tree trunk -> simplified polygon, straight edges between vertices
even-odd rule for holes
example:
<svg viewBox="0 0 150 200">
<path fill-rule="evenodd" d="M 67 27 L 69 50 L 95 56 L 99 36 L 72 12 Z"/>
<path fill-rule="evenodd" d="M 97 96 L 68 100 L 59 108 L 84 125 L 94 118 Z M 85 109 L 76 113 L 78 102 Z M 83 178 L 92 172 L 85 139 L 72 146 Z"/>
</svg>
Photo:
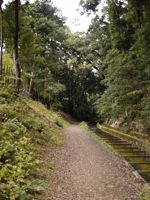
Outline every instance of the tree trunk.
<svg viewBox="0 0 150 200">
<path fill-rule="evenodd" d="M 1 21 L 0 30 L 0 75 L 2 75 L 3 67 L 3 13 L 2 6 L 3 0 L 1 0 L 0 3 L 0 23 Z"/>
<path fill-rule="evenodd" d="M 16 79 L 15 82 L 15 86 L 18 92 L 20 87 L 21 82 L 20 80 L 21 76 L 21 72 L 18 60 L 19 56 L 18 51 L 18 47 L 19 31 L 19 8 L 20 2 L 19 0 L 15 0 L 15 26 L 14 41 L 14 71 Z"/>
<path fill-rule="evenodd" d="M 29 84 L 28 96 L 30 97 L 31 95 L 32 89 L 33 77 L 33 72 L 32 72 Z"/>
</svg>

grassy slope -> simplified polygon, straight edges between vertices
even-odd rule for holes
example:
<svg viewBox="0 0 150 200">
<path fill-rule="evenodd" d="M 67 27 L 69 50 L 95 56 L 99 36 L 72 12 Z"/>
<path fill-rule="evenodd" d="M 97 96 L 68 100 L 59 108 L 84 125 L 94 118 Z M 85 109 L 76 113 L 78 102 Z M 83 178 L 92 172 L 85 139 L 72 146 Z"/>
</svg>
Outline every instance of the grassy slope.
<svg viewBox="0 0 150 200">
<path fill-rule="evenodd" d="M 0 91 L 0 199 L 3 200 L 7 199 L 14 200 L 16 199 L 21 200 L 25 200 L 34 199 L 34 195 L 40 192 L 44 189 L 45 185 L 44 181 L 42 179 L 42 168 L 50 168 L 48 162 L 47 165 L 49 166 L 43 166 L 47 163 L 42 163 L 39 159 L 45 149 L 53 145 L 61 145 L 63 142 L 63 136 L 61 127 L 67 126 L 67 122 L 59 116 L 59 114 L 48 110 L 40 103 L 22 97 L 18 97 L 14 95 L 14 91 L 11 89 L 7 89 L 1 88 Z"/>
</svg>

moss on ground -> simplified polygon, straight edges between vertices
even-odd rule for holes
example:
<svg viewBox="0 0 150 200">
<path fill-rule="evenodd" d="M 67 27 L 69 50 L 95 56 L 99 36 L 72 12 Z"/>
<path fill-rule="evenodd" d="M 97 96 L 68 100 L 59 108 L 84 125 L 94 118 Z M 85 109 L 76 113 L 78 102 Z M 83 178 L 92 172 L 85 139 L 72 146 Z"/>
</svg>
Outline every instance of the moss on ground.
<svg viewBox="0 0 150 200">
<path fill-rule="evenodd" d="M 142 149 L 146 150 L 148 153 L 149 151 L 150 142 L 148 140 L 140 139 L 135 136 L 132 136 L 119 130 L 112 128 L 108 127 L 98 124 L 97 123 L 97 128 L 111 135 L 115 136 L 119 138 L 124 139 L 131 142 L 135 145 L 136 145 Z"/>
<path fill-rule="evenodd" d="M 141 200 L 150 200 L 150 185 L 149 184 L 144 187 L 142 195 Z"/>
</svg>

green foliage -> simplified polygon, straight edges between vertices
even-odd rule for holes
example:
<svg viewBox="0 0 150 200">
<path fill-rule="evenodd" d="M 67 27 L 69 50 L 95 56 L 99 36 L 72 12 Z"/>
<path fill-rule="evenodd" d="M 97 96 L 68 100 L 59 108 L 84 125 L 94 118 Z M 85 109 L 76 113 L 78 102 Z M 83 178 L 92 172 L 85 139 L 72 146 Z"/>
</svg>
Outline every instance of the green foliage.
<svg viewBox="0 0 150 200">
<path fill-rule="evenodd" d="M 102 0 L 80 0 L 80 3 L 86 11 L 91 11 L 89 10 L 93 11 L 96 11 L 97 6 L 98 6 L 101 1 Z"/>
<path fill-rule="evenodd" d="M 30 129 L 23 124 L 21 120 L 24 116 L 24 122 L 25 120 L 25 115 L 20 118 L 21 114 L 18 111 L 18 102 L 15 102 L 16 98 L 10 89 L 6 90 L 3 88 L 1 88 L 2 92 L 0 94 L 0 99 L 6 100 L 3 103 L 1 100 L 0 111 L 0 116 L 1 114 L 0 121 L 1 123 L 0 128 L 1 130 L 0 135 L 1 139 L 0 144 L 0 199 L 27 199 L 29 191 L 30 191 L 32 186 L 31 181 L 33 177 L 31 176 L 31 172 L 36 170 L 38 166 L 38 162 L 35 158 L 33 154 L 33 150 L 30 137 L 28 137 L 28 132 L 32 130 Z"/>
<path fill-rule="evenodd" d="M 48 110 L 42 103 L 35 101 L 34 101 L 30 99 L 24 98 L 24 102 L 32 109 L 40 116 L 45 116 L 45 117 L 49 122 L 53 123 L 53 122 L 57 124 L 58 126 L 65 127 L 68 125 L 68 122 L 63 119 L 59 113 L 55 112 L 52 110 Z"/>
<path fill-rule="evenodd" d="M 150 4 L 148 0 L 140 1 L 131 0 L 123 1 L 120 0 L 116 1 L 110 0 L 105 2 L 101 14 L 97 12 L 100 7 L 99 4 L 103 2 L 99 0 L 81 0 L 81 4 L 86 12 L 92 11 L 95 15 L 86 34 L 78 33 L 72 34 L 64 23 L 64 19 L 50 1 L 43 0 L 32 3 L 20 3 L 20 17 L 19 45 L 19 57 L 18 61 L 22 69 L 22 90 L 25 95 L 33 98 L 43 103 L 49 108 L 58 109 L 62 109 L 80 120 L 93 121 L 101 120 L 108 121 L 111 119 L 124 118 L 124 126 L 131 128 L 140 127 L 144 126 L 147 133 L 149 130 L 149 98 L 150 62 L 149 58 L 150 52 L 150 16 L 149 12 Z M 14 37 L 14 3 L 8 3 L 4 9 L 4 41 L 5 45 L 4 62 L 12 66 L 12 61 Z M 51 117 L 46 115 L 48 120 L 54 120 L 57 125 L 62 127 L 64 123 L 60 117 Z M 11 99 L 7 99 L 7 95 L 0 91 L 1 95 L 0 102 L 4 104 L 7 101 L 11 102 Z M 43 132 L 43 127 L 39 122 L 35 126 L 34 131 Z M 16 113 L 8 112 L 7 116 L 12 116 L 18 121 Z M 5 116 L 1 115 L 1 119 L 5 121 Z M 22 118 L 22 123 L 28 125 Z M 4 78 L 3 85 L 8 79 Z M 32 105 L 35 110 L 39 112 L 37 108 Z"/>
<path fill-rule="evenodd" d="M 87 123 L 83 121 L 83 122 L 80 123 L 80 127 L 85 130 L 89 130 L 88 124 Z"/>
<path fill-rule="evenodd" d="M 64 23 L 63 18 L 58 16 L 58 10 L 54 7 L 50 1 L 36 1 L 33 3 L 21 3 L 19 6 L 19 42 L 19 56 L 18 61 L 21 68 L 22 80 L 21 78 L 24 93 L 37 99 L 40 99 L 44 103 L 50 106 L 54 105 L 55 107 L 60 106 L 60 102 L 57 101 L 58 97 L 61 92 L 65 90 L 65 86 L 58 82 L 57 78 L 54 71 L 62 65 L 64 65 L 63 57 L 64 53 L 62 46 L 66 37 L 66 33 L 67 29 Z M 13 64 L 12 58 L 14 46 L 14 34 L 15 26 L 14 3 L 7 3 L 3 11 L 4 13 L 4 38 L 5 48 L 4 59 L 4 64 L 12 68 Z M 9 82 L 6 79 L 5 77 L 5 82 Z"/>
<path fill-rule="evenodd" d="M 69 53 L 69 58 L 67 62 L 67 65 L 61 68 L 57 74 L 58 78 L 60 79 L 61 83 L 65 85 L 66 90 L 60 94 L 60 100 L 65 111 L 69 113 L 75 117 L 80 120 L 89 120 L 93 118 L 94 121 L 96 117 L 96 113 L 94 108 L 93 105 L 95 101 L 99 95 L 99 92 L 103 90 L 103 88 L 100 83 L 101 79 L 98 72 L 96 71 L 95 70 L 92 62 L 93 56 L 92 58 L 90 57 L 91 51 L 87 49 L 87 45 L 89 41 L 88 41 L 84 35 L 81 36 L 77 34 L 73 35 L 75 36 L 69 36 L 68 40 L 66 41 L 66 45 L 70 46 Z M 59 75 L 63 74 L 63 76 Z"/>
<path fill-rule="evenodd" d="M 15 95 L 15 91 L 14 88 L 10 87 L 6 88 L 8 89 L 2 87 L 1 83 L 0 84 L 1 86 L 0 91 L 0 100 L 1 104 L 10 103 L 18 97 Z"/>
<path fill-rule="evenodd" d="M 19 140 L 14 142 L 13 138 L 9 141 L 7 136 L 7 141 L 2 140 L 1 149 L 0 160 L 1 158 L 1 169 L 0 176 L 1 184 L 0 188 L 1 194 L 1 198 L 4 199 L 10 198 L 11 199 L 26 199 L 26 195 L 29 191 L 31 189 L 32 185 L 29 188 L 30 182 L 30 178 L 29 180 L 30 175 L 29 170 L 31 171 L 36 169 L 38 164 L 36 160 L 34 158 L 29 148 L 30 146 L 30 141 L 28 138 L 24 137 L 20 138 Z"/>
<path fill-rule="evenodd" d="M 93 46 L 87 50 L 87 48 L 90 38 L 86 38 L 85 35 L 76 34 L 72 34 L 68 28 L 64 24 L 64 19 L 60 15 L 57 9 L 52 4 L 50 1 L 36 1 L 33 3 L 21 3 L 19 13 L 20 30 L 19 33 L 19 57 L 18 61 L 22 70 L 22 90 L 24 94 L 33 98 L 54 109 L 63 109 L 79 119 L 90 120 L 90 118 L 96 119 L 96 113 L 93 105 L 99 94 L 98 94 L 103 88 L 100 83 L 102 78 L 99 74 L 99 70 L 96 72 L 94 71 L 97 65 L 100 61 L 97 54 L 97 59 L 95 59 L 95 44 L 93 39 Z M 6 49 L 5 56 L 10 58 L 8 59 L 12 61 L 14 36 L 13 33 L 15 28 L 14 23 L 14 3 L 8 3 L 4 9 L 4 40 Z M 63 126 L 61 120 L 57 119 L 56 122 L 59 126 Z M 94 5 L 91 0 L 88 4 L 93 6 L 99 3 L 95 0 Z M 7 81 L 5 76 L 5 78 L 5 84 Z M 9 63 L 7 64 L 11 65 L 13 64 Z"/>
<path fill-rule="evenodd" d="M 12 68 L 13 68 L 13 60 L 9 54 L 5 52 L 3 56 L 3 63 L 5 67 L 8 66 Z"/>
<path fill-rule="evenodd" d="M 150 127 L 149 124 L 149 111 L 150 113 L 149 104 L 149 83 L 150 77 L 149 70 L 150 66 L 149 57 L 150 50 L 149 45 L 150 25 L 150 16 L 148 10 L 150 7 L 150 3 L 147 1 L 136 1 L 132 0 L 124 1 L 107 1 L 103 9 L 103 15 L 95 17 L 89 29 L 87 36 L 92 53 L 89 54 L 89 58 L 99 71 L 102 78 L 101 83 L 104 87 L 104 90 L 99 94 L 98 99 L 94 105 L 101 120 L 108 121 L 111 119 L 124 118 L 122 125 L 125 124 L 131 129 L 136 127 L 130 124 L 136 124 L 140 127 L 144 127 L 143 131 L 148 132 Z M 91 1 L 91 5 L 94 4 L 95 1 Z"/>
<path fill-rule="evenodd" d="M 20 98 L 16 98 L 16 96 L 12 89 L 8 88 L 8 89 L 1 87 L 0 94 L 0 99 L 2 99 L 0 106 L 0 145 L 0 199 L 3 200 L 7 199 L 14 200 L 26 200 L 33 199 L 33 194 L 42 192 L 46 186 L 42 179 L 37 175 L 39 170 L 42 166 L 37 157 L 37 152 L 41 153 L 44 144 L 45 147 L 49 143 L 62 144 L 63 138 L 62 133 L 61 135 L 55 127 L 50 127 L 45 121 L 40 119 L 37 114 L 33 114 L 27 105 L 21 102 Z M 51 116 L 45 107 L 41 103 L 38 111 L 39 113 L 42 108 L 45 112 L 41 114 L 44 116 L 47 115 Z M 54 112 L 52 116 L 55 116 L 55 120 L 64 125 L 63 119 L 56 114 Z M 39 105 L 35 101 L 33 104 Z M 32 102 L 30 99 L 30 104 Z"/>
</svg>

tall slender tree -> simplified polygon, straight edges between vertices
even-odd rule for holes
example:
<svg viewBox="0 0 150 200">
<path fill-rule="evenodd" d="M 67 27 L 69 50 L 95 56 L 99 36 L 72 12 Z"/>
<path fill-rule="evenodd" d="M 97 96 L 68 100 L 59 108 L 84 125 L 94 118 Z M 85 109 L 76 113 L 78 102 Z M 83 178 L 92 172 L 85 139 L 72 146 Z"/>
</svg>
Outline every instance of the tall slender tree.
<svg viewBox="0 0 150 200">
<path fill-rule="evenodd" d="M 15 0 L 15 8 L 14 6 L 15 10 L 14 8 L 15 14 L 15 24 L 14 39 L 14 71 L 16 78 L 15 85 L 17 90 L 19 90 L 20 85 L 21 81 L 20 80 L 21 76 L 21 72 L 18 60 L 19 56 L 18 49 L 19 33 L 19 12 L 20 0 Z"/>
<path fill-rule="evenodd" d="M 3 0 L 0 0 L 0 24 L 1 22 L 0 27 L 0 75 L 2 75 L 3 63 L 3 12 L 2 8 Z"/>
</svg>

